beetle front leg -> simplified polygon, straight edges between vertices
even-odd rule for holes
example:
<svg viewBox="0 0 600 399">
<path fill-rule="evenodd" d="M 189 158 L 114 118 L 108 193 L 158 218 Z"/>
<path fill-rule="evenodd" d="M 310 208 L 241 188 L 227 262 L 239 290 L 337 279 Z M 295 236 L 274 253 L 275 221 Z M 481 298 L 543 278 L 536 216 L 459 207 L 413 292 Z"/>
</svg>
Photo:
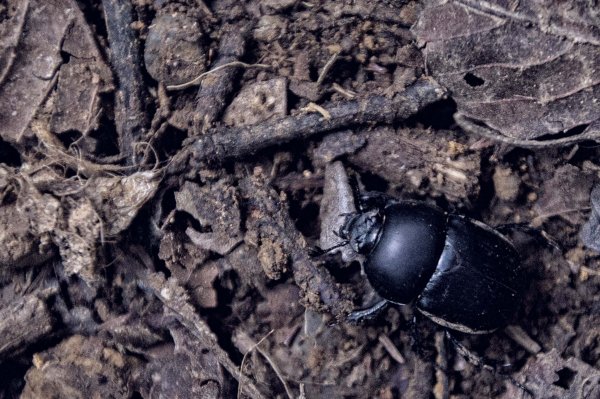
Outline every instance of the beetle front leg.
<svg viewBox="0 0 600 399">
<path fill-rule="evenodd" d="M 347 321 L 353 323 L 360 323 L 372 320 L 376 318 L 382 311 L 386 309 L 390 302 L 384 299 L 367 308 L 353 311 L 347 316 Z"/>
</svg>

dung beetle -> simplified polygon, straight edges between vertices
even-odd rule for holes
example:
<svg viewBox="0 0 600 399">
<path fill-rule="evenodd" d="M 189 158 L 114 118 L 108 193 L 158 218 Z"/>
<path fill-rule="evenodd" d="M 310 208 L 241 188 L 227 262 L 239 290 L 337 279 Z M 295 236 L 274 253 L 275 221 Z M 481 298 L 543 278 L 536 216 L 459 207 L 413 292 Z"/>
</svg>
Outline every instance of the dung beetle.
<svg viewBox="0 0 600 399">
<path fill-rule="evenodd" d="M 352 250 L 366 257 L 364 270 L 370 284 L 383 300 L 368 309 L 351 312 L 350 320 L 356 321 L 373 316 L 389 303 L 406 304 L 414 301 L 418 310 L 436 323 L 447 328 L 471 334 L 482 334 L 491 332 L 506 324 L 517 309 L 527 280 L 518 252 L 510 241 L 497 230 L 480 222 L 463 216 L 447 213 L 435 206 L 423 202 L 395 200 L 381 193 L 365 193 L 360 198 L 361 210 L 347 215 L 337 234 Z"/>
</svg>

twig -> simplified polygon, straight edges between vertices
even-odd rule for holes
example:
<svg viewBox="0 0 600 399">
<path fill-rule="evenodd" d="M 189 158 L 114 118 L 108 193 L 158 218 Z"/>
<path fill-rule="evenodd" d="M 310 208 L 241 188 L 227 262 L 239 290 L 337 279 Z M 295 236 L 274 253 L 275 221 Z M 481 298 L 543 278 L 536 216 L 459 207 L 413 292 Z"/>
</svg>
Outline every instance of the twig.
<svg viewBox="0 0 600 399">
<path fill-rule="evenodd" d="M 172 113 L 170 101 L 165 85 L 161 82 L 159 82 L 157 90 L 158 108 L 153 117 L 153 119 L 150 125 L 150 131 L 148 135 L 148 140 L 149 146 L 147 146 L 140 163 L 141 165 L 145 165 L 147 163 L 150 153 L 150 149 L 154 147 L 155 142 L 161 137 L 169 126 L 168 119 Z"/>
<path fill-rule="evenodd" d="M 183 90 L 196 85 L 200 84 L 203 78 L 210 74 L 217 72 L 223 69 L 233 67 L 256 68 L 270 68 L 270 65 L 262 64 L 250 64 L 239 61 L 233 61 L 210 70 L 201 74 L 192 80 L 181 84 L 175 85 L 170 85 L 166 86 L 166 90 L 172 91 Z"/>
<path fill-rule="evenodd" d="M 118 134 L 121 154 L 125 154 L 130 165 L 135 164 L 134 144 L 142 139 L 146 122 L 143 103 L 145 97 L 144 86 L 140 69 L 141 59 L 139 52 L 139 44 L 131 27 L 133 20 L 132 6 L 130 0 L 102 0 L 111 54 L 110 60 L 116 77 L 118 88 L 115 98 L 115 123 Z"/>
<path fill-rule="evenodd" d="M 287 395 L 289 399 L 293 399 L 294 397 L 293 393 L 286 380 L 285 380 L 281 371 L 266 351 L 259 347 L 257 347 L 257 351 L 265 358 L 283 385 Z"/>
<path fill-rule="evenodd" d="M 503 331 L 514 341 L 525 349 L 530 353 L 534 355 L 540 352 L 542 348 L 539 344 L 532 339 L 520 326 L 512 325 L 508 325 Z"/>
<path fill-rule="evenodd" d="M 344 88 L 337 83 L 333 83 L 332 85 L 332 89 L 347 98 L 351 100 L 355 98 L 356 98 L 356 92 Z"/>
<path fill-rule="evenodd" d="M 540 148 L 562 146 L 568 145 L 587 140 L 600 140 L 600 130 L 587 128 L 583 133 L 574 136 L 564 137 L 556 139 L 544 140 L 543 141 L 537 140 L 518 139 L 506 136 L 500 132 L 491 128 L 477 124 L 460 113 L 456 113 L 454 116 L 455 121 L 462 129 L 468 133 L 476 134 L 483 137 L 518 147 L 533 148 Z"/>
<path fill-rule="evenodd" d="M 221 127 L 210 130 L 200 137 L 189 140 L 185 143 L 185 147 L 173 158 L 168 169 L 169 174 L 181 173 L 187 166 L 205 162 L 217 164 L 233 158 L 237 159 L 254 153 L 269 146 L 282 144 L 296 139 L 307 139 L 316 135 L 351 126 L 381 123 L 389 123 L 406 119 L 425 107 L 443 98 L 445 91 L 433 79 L 425 78 L 418 81 L 392 99 L 382 96 L 374 96 L 359 100 L 334 103 L 324 107 L 332 117 L 326 120 L 319 114 L 304 114 L 266 121 L 255 125 L 229 128 Z"/>
<path fill-rule="evenodd" d="M 289 399 L 293 399 L 294 397 L 293 393 L 287 382 L 283 376 L 282 372 L 269 355 L 266 351 L 260 348 L 260 344 L 267 338 L 276 330 L 273 329 L 259 341 L 253 344 L 249 350 L 245 353 L 240 366 L 240 373 L 242 373 L 242 368 L 245 360 L 248 354 L 255 349 L 265 358 L 276 375 L 283 385 L 287 395 Z M 238 387 L 238 398 L 242 397 L 241 396 L 241 383 Z M 245 334 L 245 340 L 251 342 L 251 338 Z"/>
<path fill-rule="evenodd" d="M 327 110 L 313 102 L 310 102 L 307 106 L 301 109 L 301 111 L 306 112 L 315 112 L 320 113 L 325 120 L 327 120 L 331 118 L 330 114 Z"/>
<path fill-rule="evenodd" d="M 435 335 L 435 345 L 437 349 L 436 364 L 436 369 L 435 373 L 436 377 L 436 383 L 433 390 L 434 395 L 436 399 L 449 399 L 449 383 L 446 371 L 448 367 L 447 355 L 443 332 L 437 332 Z"/>
<path fill-rule="evenodd" d="M 380 334 L 378 338 L 379 341 L 383 346 L 391 357 L 395 360 L 400 364 L 405 364 L 406 361 L 402 355 L 397 348 L 389 338 L 386 334 Z"/>
<path fill-rule="evenodd" d="M 215 335 L 207 324 L 199 317 L 194 308 L 189 302 L 188 296 L 184 289 L 178 285 L 175 279 L 171 278 L 167 280 L 159 273 L 154 273 L 146 271 L 141 277 L 138 284 L 143 289 L 152 293 L 169 309 L 173 312 L 178 321 L 200 341 L 209 345 L 219 363 L 243 386 L 243 390 L 251 397 L 255 399 L 262 399 L 266 398 L 260 392 L 251 380 L 239 372 L 237 367 L 229 357 L 226 351 L 221 348 Z"/>
<path fill-rule="evenodd" d="M 300 383 L 299 386 L 300 390 L 300 394 L 298 398 L 299 399 L 306 399 L 305 386 L 305 384 L 304 383 Z"/>
<path fill-rule="evenodd" d="M 318 78 L 316 83 L 320 86 L 330 70 L 333 66 L 335 63 L 341 52 L 341 50 L 338 50 L 333 54 L 324 66 Z"/>
<path fill-rule="evenodd" d="M 333 278 L 325 268 L 320 267 L 309 257 L 307 245 L 303 237 L 298 231 L 293 221 L 289 216 L 289 212 L 276 191 L 266 184 L 265 177 L 259 174 L 245 179 L 240 183 L 240 189 L 244 197 L 248 199 L 248 206 L 251 211 L 248 216 L 246 226 L 249 231 L 256 231 L 259 235 L 261 241 L 277 243 L 289 258 L 294 280 L 300 289 L 308 307 L 319 312 L 327 312 L 334 315 L 338 320 L 344 320 L 353 306 L 347 294 L 338 286 Z"/>
<path fill-rule="evenodd" d="M 363 351 L 366 345 L 363 344 L 353 349 L 349 352 L 344 354 L 344 356 L 339 357 L 333 362 L 329 363 L 329 367 L 334 368 L 332 369 L 337 369 L 341 367 L 345 364 L 349 364 L 360 355 Z"/>
</svg>

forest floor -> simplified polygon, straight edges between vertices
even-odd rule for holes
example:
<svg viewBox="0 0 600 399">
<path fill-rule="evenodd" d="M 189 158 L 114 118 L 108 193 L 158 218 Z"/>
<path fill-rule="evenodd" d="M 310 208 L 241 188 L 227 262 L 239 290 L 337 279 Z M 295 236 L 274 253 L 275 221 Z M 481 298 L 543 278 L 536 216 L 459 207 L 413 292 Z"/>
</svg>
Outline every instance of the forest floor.
<svg viewBox="0 0 600 399">
<path fill-rule="evenodd" d="M 600 255 L 600 190 L 592 190 L 600 177 L 600 17 L 592 2 L 522 1 L 509 6 L 478 1 L 334 0 L 6 0 L 0 8 L 0 397 L 231 398 L 600 398 Z M 509 326 L 484 335 L 452 334 L 476 359 L 447 339 L 444 329 L 409 305 L 388 307 L 379 317 L 358 325 L 347 321 L 347 314 L 378 299 L 362 270 L 363 259 L 347 247 L 316 257 L 313 248 L 335 246 L 343 214 L 356 211 L 349 179 L 357 179 L 361 190 L 383 192 L 395 198 L 423 201 L 492 225 L 523 225 L 506 233 L 521 254 L 527 288 Z M 497 371 L 476 365 L 479 356 Z"/>
</svg>

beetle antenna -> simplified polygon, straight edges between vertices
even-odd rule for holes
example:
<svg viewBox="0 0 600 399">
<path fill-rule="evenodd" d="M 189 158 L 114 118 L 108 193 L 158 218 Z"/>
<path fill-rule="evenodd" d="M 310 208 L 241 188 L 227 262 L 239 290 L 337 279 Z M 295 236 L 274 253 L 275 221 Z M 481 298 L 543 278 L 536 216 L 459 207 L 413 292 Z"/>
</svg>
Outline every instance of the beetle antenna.
<svg viewBox="0 0 600 399">
<path fill-rule="evenodd" d="M 309 249 L 309 255 L 312 257 L 316 257 L 321 256 L 330 252 L 334 250 L 335 249 L 345 246 L 349 244 L 349 240 L 345 240 L 328 248 L 324 249 L 319 247 L 320 246 L 315 246 Z"/>
</svg>

